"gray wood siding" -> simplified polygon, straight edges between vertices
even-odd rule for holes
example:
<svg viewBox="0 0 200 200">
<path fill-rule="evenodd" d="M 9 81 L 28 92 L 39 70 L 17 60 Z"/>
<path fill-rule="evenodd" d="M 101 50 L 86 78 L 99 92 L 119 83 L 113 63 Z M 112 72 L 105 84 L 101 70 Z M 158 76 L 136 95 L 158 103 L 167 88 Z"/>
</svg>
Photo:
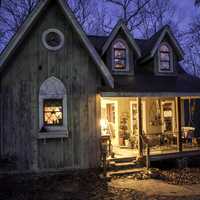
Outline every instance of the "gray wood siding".
<svg viewBox="0 0 200 200">
<path fill-rule="evenodd" d="M 2 151 L 3 155 L 7 154 L 16 156 L 19 169 L 35 169 L 62 168 L 68 167 L 75 168 L 81 168 L 96 167 L 99 160 L 99 139 L 100 133 L 98 124 L 100 116 L 96 111 L 99 110 L 99 106 L 96 91 L 100 83 L 100 76 L 88 53 L 83 46 L 78 36 L 72 28 L 70 24 L 62 14 L 60 8 L 52 4 L 40 18 L 19 48 L 18 52 L 7 65 L 6 69 L 2 75 L 2 101 L 1 105 L 2 111 L 2 129 L 1 133 Z M 38 97 L 40 85 L 50 76 L 54 76 L 60 79 L 64 84 L 67 90 L 68 123 L 69 137 L 64 139 L 54 139 L 38 140 L 39 124 L 39 112 Z M 65 36 L 65 45 L 61 50 L 54 52 L 46 50 L 41 41 L 42 32 L 49 28 L 57 28 L 63 32 Z M 38 69 L 41 65 L 41 70 Z"/>
</svg>

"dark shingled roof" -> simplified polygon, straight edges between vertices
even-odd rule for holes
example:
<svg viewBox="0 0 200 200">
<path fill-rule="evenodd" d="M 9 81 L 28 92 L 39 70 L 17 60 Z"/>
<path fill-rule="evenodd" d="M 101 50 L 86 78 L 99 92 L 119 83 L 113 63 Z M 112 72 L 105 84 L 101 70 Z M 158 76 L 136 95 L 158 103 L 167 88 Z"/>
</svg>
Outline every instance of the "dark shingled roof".
<svg viewBox="0 0 200 200">
<path fill-rule="evenodd" d="M 100 53 L 101 53 L 102 49 L 103 46 L 108 38 L 108 36 L 100 36 L 88 35 L 88 37 L 94 46 L 96 50 Z"/>
<path fill-rule="evenodd" d="M 165 76 L 143 75 L 136 75 L 132 77 L 119 76 L 115 78 L 114 89 L 111 89 L 107 87 L 101 89 L 102 92 L 120 92 L 125 93 L 123 92 L 144 93 L 148 93 L 146 92 L 153 93 L 165 93 L 163 92 L 170 93 L 200 93 L 200 79 L 187 74 L 180 74 L 177 76 Z"/>
</svg>

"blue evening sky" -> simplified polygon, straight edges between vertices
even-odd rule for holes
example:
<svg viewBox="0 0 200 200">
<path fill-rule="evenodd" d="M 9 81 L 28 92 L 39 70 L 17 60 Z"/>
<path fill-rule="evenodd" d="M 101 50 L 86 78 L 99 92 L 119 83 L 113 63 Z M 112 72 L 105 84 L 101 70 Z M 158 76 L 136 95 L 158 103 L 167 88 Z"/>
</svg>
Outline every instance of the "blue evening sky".
<svg viewBox="0 0 200 200">
<path fill-rule="evenodd" d="M 179 12 L 178 13 L 181 20 L 181 22 L 183 25 L 188 24 L 188 22 L 192 21 L 192 19 L 197 9 L 197 7 L 195 10 L 194 1 L 196 0 L 172 0 L 177 7 Z"/>
</svg>

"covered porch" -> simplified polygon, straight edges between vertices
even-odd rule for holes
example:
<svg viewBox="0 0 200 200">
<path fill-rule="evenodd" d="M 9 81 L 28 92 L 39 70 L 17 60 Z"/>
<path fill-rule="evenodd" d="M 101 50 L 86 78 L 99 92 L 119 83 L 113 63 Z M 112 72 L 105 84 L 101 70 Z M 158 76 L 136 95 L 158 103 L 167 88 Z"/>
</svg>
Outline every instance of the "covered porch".
<svg viewBox="0 0 200 200">
<path fill-rule="evenodd" d="M 141 94 L 110 92 L 101 92 L 101 132 L 102 136 L 108 137 L 110 141 L 110 152 L 109 156 L 116 158 L 131 157 L 140 157 L 145 153 L 146 148 L 145 142 L 149 144 L 151 155 L 161 155 L 180 152 L 200 150 L 200 96 L 191 94 L 149 93 Z M 142 138 L 145 138 L 146 141 L 144 142 Z"/>
</svg>

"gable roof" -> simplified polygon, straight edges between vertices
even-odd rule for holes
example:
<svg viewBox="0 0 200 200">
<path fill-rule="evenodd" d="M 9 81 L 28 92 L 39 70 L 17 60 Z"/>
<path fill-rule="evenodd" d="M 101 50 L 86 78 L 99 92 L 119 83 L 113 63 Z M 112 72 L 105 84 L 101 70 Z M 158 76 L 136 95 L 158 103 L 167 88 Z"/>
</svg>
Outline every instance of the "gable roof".
<svg viewBox="0 0 200 200">
<path fill-rule="evenodd" d="M 182 60 L 184 55 L 184 53 L 181 47 L 176 39 L 169 26 L 170 25 L 166 25 L 152 36 L 149 40 L 145 40 L 145 41 L 141 43 L 139 42 L 141 46 L 140 46 L 142 50 L 142 54 L 143 58 L 142 57 L 142 62 L 144 62 L 148 60 L 154 56 L 158 48 L 158 47 L 166 35 L 168 35 L 170 39 L 175 47 L 178 54 L 179 60 Z"/>
<path fill-rule="evenodd" d="M 18 32 L 16 33 L 9 43 L 0 56 L 0 70 L 1 72 L 3 68 L 8 60 L 14 53 L 17 48 L 22 42 L 27 34 L 29 32 L 33 25 L 49 2 L 54 1 L 59 4 L 65 16 L 71 23 L 73 27 L 80 37 L 81 40 L 87 49 L 92 59 L 93 59 L 104 78 L 106 82 L 107 83 L 112 87 L 114 86 L 114 82 L 113 78 L 108 69 L 101 58 L 88 38 L 77 21 L 74 15 L 69 7 L 65 2 L 64 0 L 41 0 L 43 1 L 39 1 L 39 2 L 33 11 L 28 17 L 22 25 Z"/>
<path fill-rule="evenodd" d="M 139 47 L 133 38 L 123 20 L 119 20 L 118 22 L 112 31 L 110 35 L 106 41 L 102 48 L 102 55 L 104 55 L 104 54 L 109 47 L 112 42 L 119 31 L 121 28 L 127 37 L 133 48 L 135 49 L 138 56 L 139 57 L 141 57 L 141 52 Z"/>
</svg>

